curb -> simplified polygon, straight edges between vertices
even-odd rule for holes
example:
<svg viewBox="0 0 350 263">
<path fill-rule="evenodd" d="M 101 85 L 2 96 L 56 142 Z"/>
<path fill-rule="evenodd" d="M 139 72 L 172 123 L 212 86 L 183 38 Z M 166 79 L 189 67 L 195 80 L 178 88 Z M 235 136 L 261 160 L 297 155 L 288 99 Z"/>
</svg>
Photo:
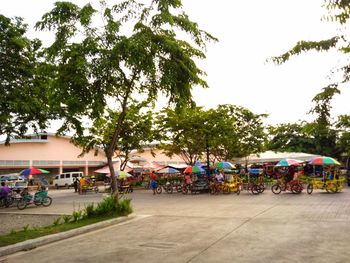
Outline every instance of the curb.
<svg viewBox="0 0 350 263">
<path fill-rule="evenodd" d="M 132 219 L 136 216 L 132 215 L 128 215 L 130 216 L 125 216 L 107 220 L 93 224 L 89 225 L 63 232 L 28 240 L 11 245 L 6 246 L 4 247 L 0 247 L 0 257 L 12 254 L 20 251 L 24 251 L 33 249 L 39 246 L 45 245 L 54 242 L 69 238 L 74 236 L 91 232 L 100 229 L 116 224 L 124 222 Z"/>
</svg>

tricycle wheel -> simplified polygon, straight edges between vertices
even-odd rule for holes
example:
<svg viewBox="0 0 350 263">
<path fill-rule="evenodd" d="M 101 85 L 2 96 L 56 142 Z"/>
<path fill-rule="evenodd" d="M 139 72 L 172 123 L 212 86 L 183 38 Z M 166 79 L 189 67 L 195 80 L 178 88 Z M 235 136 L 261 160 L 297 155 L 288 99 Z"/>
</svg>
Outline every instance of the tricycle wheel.
<svg viewBox="0 0 350 263">
<path fill-rule="evenodd" d="M 17 208 L 20 210 L 22 210 L 26 208 L 27 204 L 26 200 L 22 199 L 20 200 L 19 200 L 17 204 Z"/>
<path fill-rule="evenodd" d="M 254 185 L 251 187 L 251 191 L 253 195 L 258 195 L 260 192 L 260 187 L 258 185 Z"/>
<path fill-rule="evenodd" d="M 280 194 L 281 190 L 281 187 L 277 184 L 273 185 L 272 184 L 271 191 L 275 194 Z"/>
<path fill-rule="evenodd" d="M 46 207 L 50 206 L 52 202 L 52 198 L 48 196 L 46 197 L 44 197 L 42 201 L 42 205 L 45 207 Z"/>
<path fill-rule="evenodd" d="M 264 184 L 260 184 L 259 187 L 259 193 L 263 193 L 265 189 L 265 188 Z"/>
<path fill-rule="evenodd" d="M 173 189 L 172 185 L 167 185 L 165 189 L 166 193 L 171 194 L 173 193 Z"/>
<path fill-rule="evenodd" d="M 239 187 L 237 187 L 236 192 L 237 195 L 240 195 L 240 191 L 241 192 Z"/>
<path fill-rule="evenodd" d="M 177 185 L 176 188 L 176 189 L 178 193 L 182 192 L 182 186 L 181 185 Z"/>
<path fill-rule="evenodd" d="M 223 186 L 223 193 L 226 194 L 230 194 L 230 187 L 228 186 Z"/>
<path fill-rule="evenodd" d="M 300 194 L 302 191 L 302 186 L 298 184 L 294 184 L 291 188 L 292 193 L 296 194 Z"/>
<path fill-rule="evenodd" d="M 338 187 L 336 183 L 332 183 L 330 186 L 329 190 L 331 191 L 329 192 L 336 193 L 338 192 Z"/>
<path fill-rule="evenodd" d="M 307 188 L 307 192 L 308 194 L 312 194 L 313 190 L 313 184 L 308 184 Z"/>
<path fill-rule="evenodd" d="M 99 188 L 96 186 L 94 189 L 95 193 L 98 193 L 99 192 Z"/>
<path fill-rule="evenodd" d="M 163 193 L 162 192 L 162 188 L 159 184 L 156 189 L 156 193 L 159 194 Z"/>
</svg>

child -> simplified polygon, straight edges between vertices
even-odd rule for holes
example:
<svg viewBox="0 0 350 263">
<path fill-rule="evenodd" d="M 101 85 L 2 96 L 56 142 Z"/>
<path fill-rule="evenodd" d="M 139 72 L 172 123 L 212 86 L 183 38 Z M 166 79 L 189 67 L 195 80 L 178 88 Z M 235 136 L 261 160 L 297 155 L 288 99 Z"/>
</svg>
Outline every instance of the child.
<svg viewBox="0 0 350 263">
<path fill-rule="evenodd" d="M 150 176 L 150 186 L 153 192 L 153 196 L 154 195 L 156 194 L 156 190 L 158 186 L 157 181 L 157 177 L 153 172 Z"/>
</svg>

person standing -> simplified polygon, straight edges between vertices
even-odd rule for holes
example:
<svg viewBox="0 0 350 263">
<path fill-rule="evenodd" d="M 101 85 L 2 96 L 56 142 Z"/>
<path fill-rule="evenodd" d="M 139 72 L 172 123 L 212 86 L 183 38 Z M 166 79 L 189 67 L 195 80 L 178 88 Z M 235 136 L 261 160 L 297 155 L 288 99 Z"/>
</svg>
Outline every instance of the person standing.
<svg viewBox="0 0 350 263">
<path fill-rule="evenodd" d="M 156 190 L 158 186 L 157 179 L 157 177 L 155 173 L 151 173 L 150 178 L 150 186 L 153 192 L 153 196 L 154 195 L 156 194 Z"/>
<path fill-rule="evenodd" d="M 74 177 L 73 179 L 73 183 L 75 191 L 76 192 L 78 192 L 78 186 L 80 183 L 79 179 L 77 178 L 79 177 Z"/>
<path fill-rule="evenodd" d="M 85 192 L 85 190 L 86 180 L 84 176 L 82 176 L 82 178 L 80 180 L 80 194 L 86 193 Z"/>
</svg>

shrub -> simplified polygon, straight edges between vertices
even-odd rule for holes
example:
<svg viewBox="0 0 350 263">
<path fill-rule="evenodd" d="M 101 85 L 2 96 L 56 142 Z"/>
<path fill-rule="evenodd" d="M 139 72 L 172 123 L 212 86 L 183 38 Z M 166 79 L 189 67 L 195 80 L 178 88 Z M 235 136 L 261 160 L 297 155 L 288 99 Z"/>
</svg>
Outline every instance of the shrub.
<svg viewBox="0 0 350 263">
<path fill-rule="evenodd" d="M 76 222 L 81 219 L 82 219 L 83 211 L 79 210 L 78 211 L 74 211 L 72 214 L 71 220 L 72 222 Z"/>
<path fill-rule="evenodd" d="M 96 213 L 95 208 L 93 203 L 88 205 L 87 205 L 84 210 L 83 215 L 84 218 L 88 218 L 95 217 L 96 215 Z"/>
<path fill-rule="evenodd" d="M 119 200 L 118 207 L 118 214 L 121 215 L 127 215 L 131 213 L 132 213 L 133 209 L 132 211 L 131 203 L 131 199 L 126 198 L 124 199 L 120 201 Z"/>
<path fill-rule="evenodd" d="M 100 216 L 107 215 L 115 214 L 120 215 L 126 215 L 131 213 L 132 211 L 131 203 L 131 199 L 127 199 L 127 198 L 120 200 L 117 202 L 114 196 L 110 196 L 106 198 L 102 201 L 103 202 L 98 203 L 96 208 L 95 209 L 95 213 Z"/>
<path fill-rule="evenodd" d="M 70 215 L 64 215 L 63 217 L 64 223 L 69 223 L 70 219 L 71 221 L 72 216 Z"/>
<path fill-rule="evenodd" d="M 96 208 L 95 209 L 96 215 L 101 215 L 99 216 L 105 215 L 109 215 L 114 213 L 117 212 L 117 204 L 116 200 L 114 196 L 110 196 L 105 198 L 99 203 L 98 203 Z"/>
<path fill-rule="evenodd" d="M 62 217 L 60 217 L 56 218 L 53 222 L 53 226 L 56 226 L 60 224 L 61 218 Z"/>
</svg>

